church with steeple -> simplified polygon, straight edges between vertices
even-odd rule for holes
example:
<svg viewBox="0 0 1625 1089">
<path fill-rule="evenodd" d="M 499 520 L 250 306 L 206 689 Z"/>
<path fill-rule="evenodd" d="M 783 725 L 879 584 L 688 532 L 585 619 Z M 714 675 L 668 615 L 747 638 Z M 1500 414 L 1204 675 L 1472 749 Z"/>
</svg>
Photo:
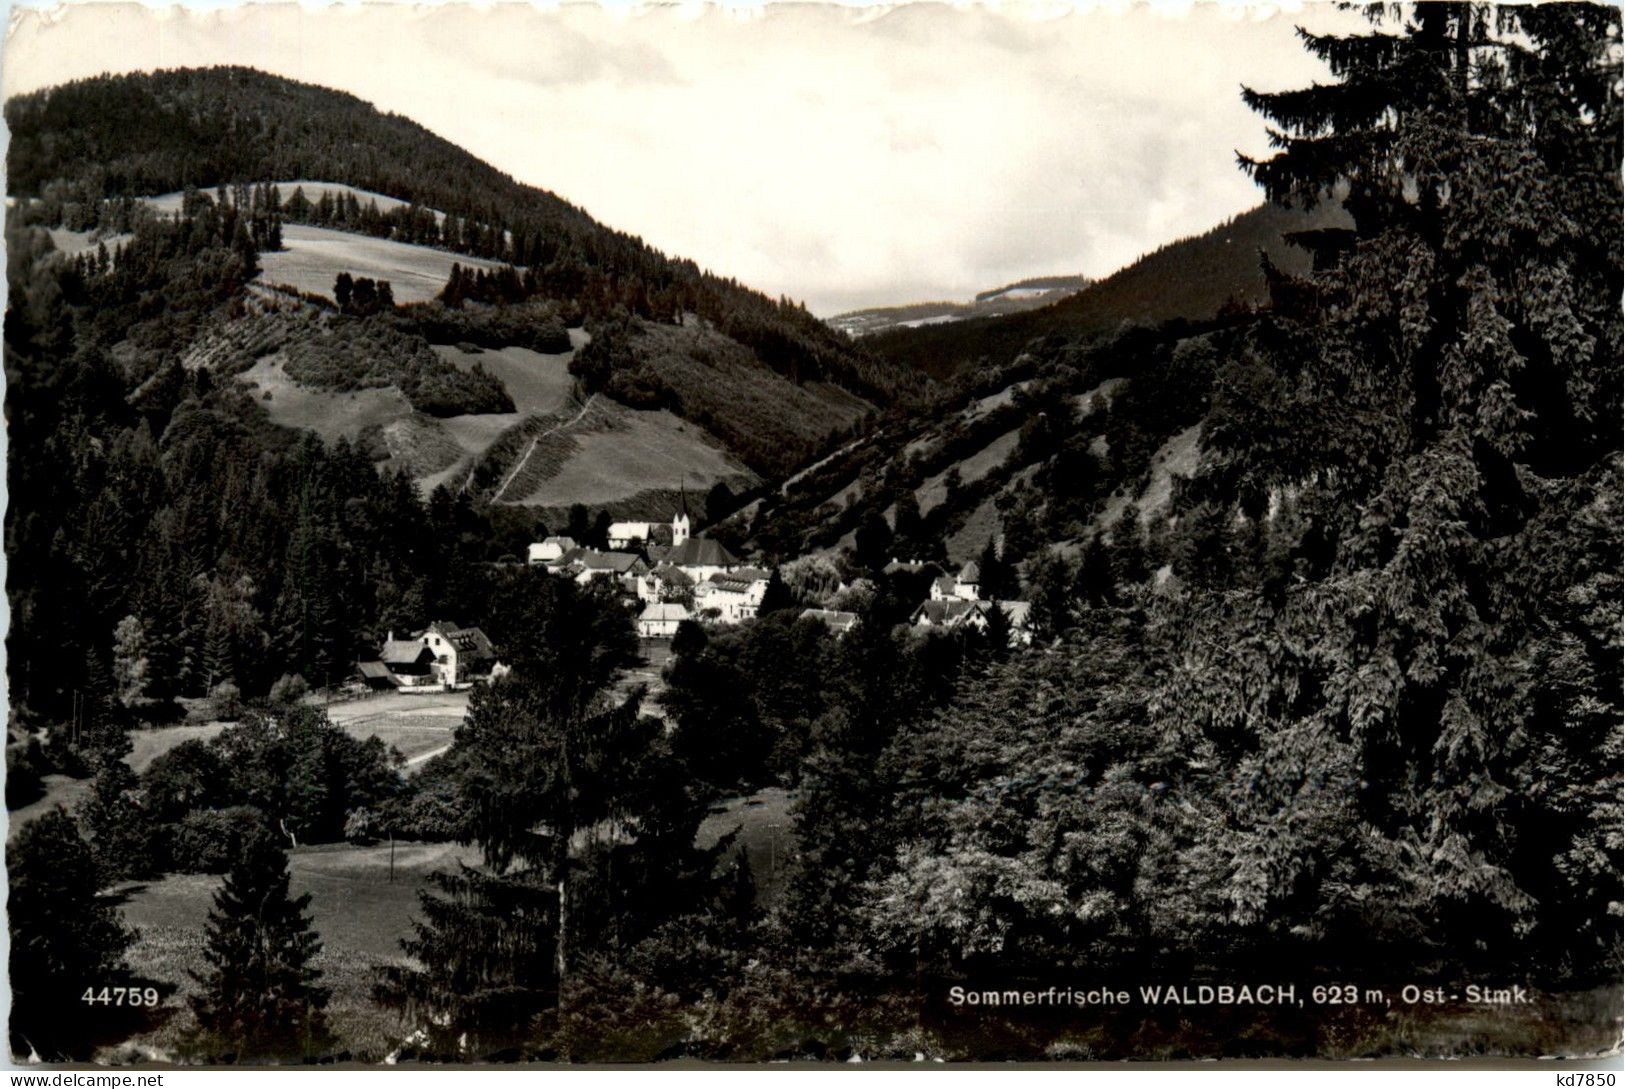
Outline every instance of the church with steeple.
<svg viewBox="0 0 1625 1089">
<path fill-rule="evenodd" d="M 672 548 L 661 561 L 677 567 L 696 582 L 701 582 L 715 575 L 731 572 L 740 567 L 741 561 L 719 541 L 692 535 L 691 520 L 684 487 L 680 489 L 679 505 L 672 519 Z"/>
</svg>

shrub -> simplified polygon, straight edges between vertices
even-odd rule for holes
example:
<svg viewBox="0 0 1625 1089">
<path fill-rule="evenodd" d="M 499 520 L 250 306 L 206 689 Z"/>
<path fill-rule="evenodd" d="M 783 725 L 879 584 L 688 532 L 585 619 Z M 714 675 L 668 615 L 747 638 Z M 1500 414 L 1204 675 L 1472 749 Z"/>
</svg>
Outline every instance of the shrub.
<svg viewBox="0 0 1625 1089">
<path fill-rule="evenodd" d="M 235 683 L 228 679 L 215 686 L 210 693 L 210 698 L 214 715 L 219 719 L 226 721 L 234 721 L 239 717 L 241 709 L 241 691 Z"/>
<path fill-rule="evenodd" d="M 283 674 L 271 687 L 269 697 L 271 703 L 277 705 L 297 703 L 309 693 L 309 685 L 300 674 Z"/>
<path fill-rule="evenodd" d="M 267 834 L 265 815 L 258 809 L 250 806 L 235 806 L 217 810 L 199 809 L 191 811 L 171 833 L 169 850 L 172 869 L 184 873 L 224 873 L 253 838 Z"/>
<path fill-rule="evenodd" d="M 45 769 L 44 756 L 37 741 L 30 740 L 27 745 L 8 745 L 6 751 L 6 770 L 5 797 L 8 810 L 20 808 L 44 796 L 43 776 Z"/>
<path fill-rule="evenodd" d="M 378 817 L 369 809 L 362 807 L 351 810 L 347 815 L 344 827 L 344 836 L 347 842 L 364 845 L 376 842 L 379 825 Z"/>
<path fill-rule="evenodd" d="M 443 756 L 433 761 L 410 782 L 411 793 L 390 800 L 380 811 L 378 823 L 380 833 L 386 830 L 399 838 L 430 842 L 450 842 L 466 836 L 467 810 L 458 787 L 456 774 Z"/>
</svg>

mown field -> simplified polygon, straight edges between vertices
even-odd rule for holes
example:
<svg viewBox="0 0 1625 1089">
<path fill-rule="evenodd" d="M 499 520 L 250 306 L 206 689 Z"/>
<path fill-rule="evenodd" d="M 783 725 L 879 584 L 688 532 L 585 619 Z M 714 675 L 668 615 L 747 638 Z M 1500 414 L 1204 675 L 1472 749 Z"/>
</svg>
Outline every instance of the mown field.
<svg viewBox="0 0 1625 1089">
<path fill-rule="evenodd" d="M 284 251 L 262 253 L 260 281 L 271 284 L 284 284 L 309 293 L 331 298 L 335 278 L 340 272 L 390 282 L 396 303 L 426 302 L 437 296 L 447 281 L 453 264 L 495 270 L 499 263 L 422 246 L 300 224 L 283 225 Z"/>
<path fill-rule="evenodd" d="M 478 364 L 502 382 L 515 406 L 515 415 L 543 414 L 560 411 L 573 400 L 576 379 L 567 372 L 573 353 L 545 354 L 519 347 L 467 350 L 460 346 L 436 345 L 432 349 L 442 358 L 465 372 Z M 572 339 L 585 339 L 584 332 L 572 330 Z"/>
<path fill-rule="evenodd" d="M 398 943 L 411 933 L 420 895 L 431 873 L 481 861 L 476 847 L 402 842 L 365 845 L 335 844 L 291 849 L 289 855 L 292 894 L 312 896 L 308 911 L 324 947 L 315 962 L 332 993 L 328 1018 L 344 1049 L 361 1061 L 381 1062 L 410 1027 L 371 1000 L 373 984 L 383 965 L 408 962 Z M 155 881 L 131 883 L 119 889 L 124 920 L 141 933 L 127 958 L 134 973 L 169 987 L 162 1010 L 170 1015 L 164 1023 L 101 1056 L 107 1061 L 167 1060 L 194 1023 L 185 1001 L 197 989 L 190 973 L 203 971 L 202 938 L 219 876 L 171 875 Z M 724 802 L 702 825 L 697 842 L 707 847 L 737 828 L 736 845 L 747 852 L 764 906 L 782 894 L 791 844 L 787 794 L 775 788 Z"/>
<path fill-rule="evenodd" d="M 567 507 L 572 504 L 604 505 L 653 488 L 684 486 L 702 493 L 720 479 L 734 483 L 753 478 L 748 469 L 729 455 L 705 430 L 664 410 L 639 412 L 599 396 L 579 421 L 552 434 L 537 449 L 504 494 L 504 501 L 539 507 Z"/>
<path fill-rule="evenodd" d="M 410 933 L 420 894 L 432 872 L 480 860 L 476 849 L 449 844 L 402 843 L 361 846 L 341 844 L 291 849 L 289 855 L 292 894 L 312 896 L 309 910 L 324 947 L 315 962 L 332 993 L 329 1018 L 345 1049 L 364 1061 L 380 1061 L 401 1034 L 398 1017 L 375 1006 L 370 997 L 379 967 L 405 960 L 398 941 Z M 126 958 L 135 974 L 172 987 L 163 1004 L 169 1020 L 114 1052 L 163 1059 L 174 1055 L 176 1043 L 195 1025 L 185 1001 L 198 987 L 190 974 L 206 969 L 202 956 L 204 929 L 221 877 L 209 875 L 173 875 L 121 887 L 123 917 L 141 935 Z"/>
<path fill-rule="evenodd" d="M 353 701 L 332 704 L 327 709 L 328 718 L 356 738 L 378 737 L 387 745 L 396 748 L 406 760 L 408 774 L 431 756 L 450 747 L 454 733 L 466 714 L 470 693 L 434 691 L 418 694 L 384 693 Z"/>
<path fill-rule="evenodd" d="M 458 445 L 459 453 L 448 465 L 419 477 L 419 485 L 424 494 L 463 475 L 473 461 L 481 457 L 503 434 L 533 416 L 567 418 L 577 411 L 574 379 L 567 370 L 574 353 L 545 354 L 518 347 L 469 351 L 457 346 L 436 345 L 436 353 L 464 371 L 478 363 L 502 382 L 517 410 L 511 413 L 467 414 L 439 421 L 443 433 Z M 587 339 L 583 330 L 572 330 L 570 335 L 577 348 Z"/>
<path fill-rule="evenodd" d="M 302 189 L 304 197 L 316 204 L 322 196 L 341 197 L 354 196 L 363 206 L 373 201 L 380 212 L 388 212 L 406 206 L 406 202 L 394 197 L 345 184 L 307 179 L 295 179 L 270 183 L 278 188 L 280 198 L 285 202 L 293 197 L 296 190 Z M 148 199 L 148 203 L 161 213 L 172 214 L 181 210 L 183 192 L 172 192 Z M 443 212 L 435 211 L 437 222 L 443 220 Z"/>
</svg>

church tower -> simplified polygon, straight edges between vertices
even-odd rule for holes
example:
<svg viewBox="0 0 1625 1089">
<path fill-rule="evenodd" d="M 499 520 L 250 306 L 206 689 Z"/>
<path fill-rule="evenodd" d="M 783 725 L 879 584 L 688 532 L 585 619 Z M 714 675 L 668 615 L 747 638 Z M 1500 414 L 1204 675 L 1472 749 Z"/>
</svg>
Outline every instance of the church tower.
<svg viewBox="0 0 1625 1089">
<path fill-rule="evenodd" d="M 686 500 L 686 486 L 680 489 L 680 506 L 672 521 L 673 548 L 683 545 L 688 539 L 690 534 L 690 520 Z"/>
</svg>

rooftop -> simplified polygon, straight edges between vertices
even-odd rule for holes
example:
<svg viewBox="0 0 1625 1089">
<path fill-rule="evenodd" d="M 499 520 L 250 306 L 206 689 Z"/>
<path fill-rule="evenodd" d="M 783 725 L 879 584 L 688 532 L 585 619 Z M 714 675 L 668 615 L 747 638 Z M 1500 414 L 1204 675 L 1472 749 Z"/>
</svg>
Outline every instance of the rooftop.
<svg viewBox="0 0 1625 1089">
<path fill-rule="evenodd" d="M 720 542 L 708 538 L 690 537 L 682 544 L 675 547 L 663 557 L 663 561 L 679 566 L 706 566 L 729 567 L 738 566 L 741 561 Z"/>
</svg>

